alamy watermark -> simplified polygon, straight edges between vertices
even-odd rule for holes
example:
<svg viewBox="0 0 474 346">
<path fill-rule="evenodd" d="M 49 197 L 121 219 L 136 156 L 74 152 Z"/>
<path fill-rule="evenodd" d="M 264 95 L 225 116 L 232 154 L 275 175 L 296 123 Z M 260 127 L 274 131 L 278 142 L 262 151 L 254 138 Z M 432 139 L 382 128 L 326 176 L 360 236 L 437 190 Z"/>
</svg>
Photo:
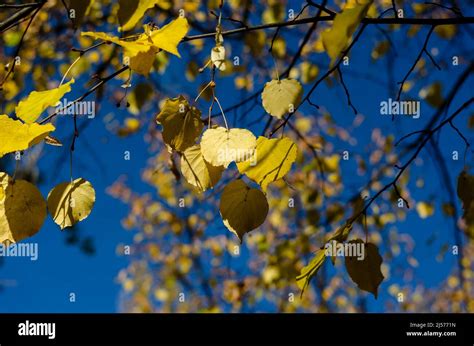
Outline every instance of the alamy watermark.
<svg viewBox="0 0 474 346">
<path fill-rule="evenodd" d="M 38 258 L 38 243 L 15 243 L 13 244 L 0 244 L 0 257 L 29 257 L 31 261 L 36 261 Z"/>
<path fill-rule="evenodd" d="M 57 114 L 62 115 L 88 116 L 86 117 L 90 119 L 95 118 L 95 112 L 96 106 L 94 101 L 84 101 L 72 102 L 65 99 L 59 102 L 56 106 L 56 110 Z"/>
<path fill-rule="evenodd" d="M 325 255 L 328 257 L 354 257 L 360 261 L 364 260 L 365 256 L 365 244 L 361 242 L 355 242 L 341 243 L 334 240 L 325 244 Z"/>
<path fill-rule="evenodd" d="M 393 100 L 390 98 L 386 101 L 382 101 L 380 104 L 380 115 L 389 115 L 393 116 L 398 115 L 410 116 L 414 119 L 418 119 L 420 117 L 421 105 L 420 101 L 401 101 Z"/>
</svg>

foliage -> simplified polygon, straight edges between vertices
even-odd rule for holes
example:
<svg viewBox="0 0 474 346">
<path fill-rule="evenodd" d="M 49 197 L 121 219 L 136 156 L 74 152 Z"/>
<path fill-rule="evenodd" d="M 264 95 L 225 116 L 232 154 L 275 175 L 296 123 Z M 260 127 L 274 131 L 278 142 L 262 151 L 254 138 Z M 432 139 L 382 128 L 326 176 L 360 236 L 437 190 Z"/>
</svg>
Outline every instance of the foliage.
<svg viewBox="0 0 474 346">
<path fill-rule="evenodd" d="M 122 177 L 110 186 L 107 193 L 129 205 L 130 213 L 123 219 L 123 228 L 136 230 L 131 264 L 118 275 L 125 295 L 123 311 L 259 311 L 272 301 L 276 311 L 365 311 L 366 292 L 406 299 L 391 309 L 408 311 L 428 309 L 417 297 L 424 291 L 437 309 L 474 311 L 472 264 L 467 254 L 472 253 L 474 226 L 474 177 L 469 173 L 472 154 L 468 136 L 454 124 L 466 114 L 474 99 L 457 100 L 473 70 L 469 51 L 454 74 L 451 59 L 435 55 L 427 44 L 433 40 L 463 47 L 461 35 L 473 18 L 442 6 L 394 1 L 303 1 L 300 7 L 285 1 L 175 1 L 164 0 L 70 1 L 37 2 L 21 23 L 8 23 L 9 12 L 20 11 L 14 7 L 0 8 L 0 62 L 6 67 L 1 74 L 0 157 L 13 158 L 13 174 L 0 173 L 0 242 L 16 242 L 33 236 L 41 229 L 48 210 L 61 231 L 87 219 L 101 194 L 93 188 L 94 177 L 74 178 L 73 159 L 77 139 L 90 121 L 77 112 L 61 114 L 94 95 L 106 128 L 124 140 L 139 133 L 145 136 L 150 158 L 141 178 L 156 191 L 139 194 Z M 413 249 L 416 230 L 398 230 L 409 217 L 428 222 L 440 212 L 453 223 L 455 239 L 444 245 L 444 255 L 458 249 L 457 266 L 444 283 L 450 290 L 438 296 L 429 289 L 405 287 L 391 283 L 391 277 L 400 274 L 399 261 L 409 274 L 418 264 Z M 422 100 L 424 114 L 434 111 L 432 117 L 418 129 L 402 132 L 380 119 L 380 127 L 356 107 L 370 101 L 369 91 L 347 84 L 345 77 L 370 79 L 399 101 Z M 36 152 L 60 156 L 63 151 L 70 155 L 70 181 L 53 186 L 45 202 L 33 179 L 17 179 L 18 167 Z M 438 140 L 450 127 L 465 150 L 463 171 L 458 170 L 457 193 Z M 447 193 L 426 197 L 419 189 L 433 180 L 418 173 L 427 150 L 437 164 Z M 337 254 L 326 254 L 325 245 L 332 242 L 337 246 L 361 245 L 366 250 L 364 259 L 346 256 L 342 267 Z M 378 78 L 380 73 L 367 77 L 352 65 L 362 56 L 378 69 L 387 67 L 390 83 Z M 453 86 L 429 77 L 431 65 L 457 76 Z M 414 62 L 393 43 L 413 39 L 416 49 Z M 71 146 L 63 146 L 62 124 L 72 118 Z M 328 95 L 342 91 L 337 100 L 347 110 L 331 112 Z M 400 73 L 393 62 L 403 55 L 411 65 Z M 449 308 L 438 302 L 440 296 L 456 297 Z M 184 302 L 177 302 L 176 293 L 193 292 Z M 72 94 L 80 96 L 73 102 L 57 105 Z M 401 80 L 398 85 L 392 80 L 395 69 Z M 119 245 L 117 252 L 123 254 L 124 243 Z M 299 288 L 302 299 L 293 299 Z M 407 273 L 400 281 L 410 283 Z M 104 114 L 114 104 L 117 109 Z"/>
</svg>

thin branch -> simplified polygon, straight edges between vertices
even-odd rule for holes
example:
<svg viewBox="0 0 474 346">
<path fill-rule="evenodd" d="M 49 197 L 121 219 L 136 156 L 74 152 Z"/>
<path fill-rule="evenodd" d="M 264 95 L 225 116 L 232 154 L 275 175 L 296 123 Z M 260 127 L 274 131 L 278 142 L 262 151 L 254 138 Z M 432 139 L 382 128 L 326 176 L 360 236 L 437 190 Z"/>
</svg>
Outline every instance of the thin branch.
<svg viewBox="0 0 474 346">
<path fill-rule="evenodd" d="M 359 114 L 358 113 L 357 109 L 356 109 L 351 100 L 350 94 L 348 89 L 344 81 L 342 72 L 341 71 L 340 66 L 338 66 L 337 69 L 338 74 L 340 78 L 340 81 L 343 87 L 347 98 L 348 104 L 352 109 L 355 115 Z"/>
<path fill-rule="evenodd" d="M 100 80 L 97 84 L 92 87 L 85 93 L 81 96 L 75 100 L 71 102 L 45 118 L 39 122 L 39 124 L 43 124 L 49 121 L 56 116 L 62 112 L 62 111 L 83 100 L 88 96 L 94 92 L 103 85 L 117 76 L 126 71 L 129 69 L 129 66 L 123 66 L 123 67 L 116 71 L 110 75 Z"/>
<path fill-rule="evenodd" d="M 399 101 L 403 90 L 404 85 L 410 75 L 413 71 L 420 60 L 424 52 L 427 52 L 427 45 L 432 34 L 435 28 L 434 24 L 430 29 L 425 39 L 425 41 L 422 48 L 416 58 L 413 64 L 409 70 L 406 74 L 401 82 L 399 82 L 400 86 L 399 91 L 397 97 L 397 101 Z"/>
<path fill-rule="evenodd" d="M 391 25 L 395 24 L 404 25 L 427 25 L 431 26 L 446 25 L 453 25 L 470 24 L 474 23 L 474 17 L 462 17 L 460 18 L 366 18 L 362 19 L 361 23 L 370 25 L 377 24 L 382 24 Z M 260 30 L 274 28 L 300 25 L 317 22 L 326 22 L 334 20 L 334 16 L 329 15 L 327 16 L 316 16 L 305 18 L 294 21 L 288 21 L 265 24 L 249 27 L 238 28 L 222 32 L 222 36 L 226 36 L 250 32 Z M 207 33 L 189 36 L 184 37 L 182 41 L 184 42 L 215 37 L 216 32 Z"/>
</svg>

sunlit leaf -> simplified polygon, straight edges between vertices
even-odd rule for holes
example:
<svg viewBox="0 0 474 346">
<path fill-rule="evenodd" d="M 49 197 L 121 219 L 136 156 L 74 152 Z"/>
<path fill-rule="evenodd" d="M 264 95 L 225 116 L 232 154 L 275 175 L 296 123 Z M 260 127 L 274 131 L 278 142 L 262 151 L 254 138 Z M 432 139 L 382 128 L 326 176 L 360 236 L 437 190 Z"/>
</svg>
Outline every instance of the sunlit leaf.
<svg viewBox="0 0 474 346">
<path fill-rule="evenodd" d="M 370 1 L 364 4 L 356 5 L 355 7 L 346 9 L 336 15 L 331 28 L 321 34 L 324 47 L 331 60 L 331 65 L 333 65 L 335 61 L 340 55 L 349 45 L 353 35 L 362 20 L 366 15 L 373 1 Z"/>
<path fill-rule="evenodd" d="M 268 184 L 282 178 L 290 171 L 291 167 L 297 156 L 297 146 L 292 140 L 287 137 L 285 137 L 278 139 L 270 139 L 263 137 L 259 137 L 254 155 L 248 160 L 237 164 L 240 173 L 247 175 L 251 179 L 256 182 L 261 186 L 263 191 L 266 191 Z"/>
<path fill-rule="evenodd" d="M 15 110 L 16 116 L 26 123 L 30 124 L 36 121 L 41 114 L 49 107 L 55 106 L 65 94 L 71 91 L 71 86 L 74 82 L 74 79 L 54 89 L 43 91 L 32 91 L 24 100 L 20 101 Z"/>
<path fill-rule="evenodd" d="M 213 129 L 209 129 L 204 132 L 201 142 L 201 149 L 204 159 L 208 162 L 217 167 L 220 166 L 227 168 L 231 162 L 241 162 L 246 160 L 253 156 L 257 142 L 255 136 L 249 131 L 245 129 L 228 129 L 220 127 Z"/>
<path fill-rule="evenodd" d="M 200 145 L 195 145 L 185 150 L 181 158 L 181 171 L 187 182 L 196 187 L 201 191 L 205 191 L 210 188 L 214 187 L 219 181 L 223 171 L 223 167 L 216 167 L 205 161 L 202 155 Z"/>
<path fill-rule="evenodd" d="M 8 153 L 25 150 L 39 143 L 51 132 L 55 130 L 54 126 L 50 124 L 40 125 L 35 123 L 29 124 L 25 124 L 18 120 L 14 120 L 5 115 L 0 115 L 0 157 L 1 157 Z"/>
<path fill-rule="evenodd" d="M 301 290 L 301 296 L 304 292 L 308 286 L 310 281 L 317 273 L 326 260 L 326 256 L 324 250 L 318 250 L 315 255 L 307 266 L 303 267 L 301 271 L 299 276 L 297 276 L 296 281 L 297 285 Z"/>
<path fill-rule="evenodd" d="M 156 5 L 165 10 L 170 8 L 170 2 L 167 0 L 119 0 L 119 5 L 118 18 L 121 25 L 121 31 L 127 31 L 133 29 L 138 22 L 142 19 L 146 11 Z"/>
<path fill-rule="evenodd" d="M 56 224 L 60 226 L 61 229 L 72 226 L 88 217 L 91 212 L 95 202 L 95 191 L 90 182 L 80 178 L 70 182 L 65 182 L 58 185 L 52 189 L 48 195 L 47 202 L 48 210 Z"/>
<path fill-rule="evenodd" d="M 280 80 L 273 80 L 265 85 L 262 95 L 262 104 L 264 108 L 268 113 L 277 118 L 282 118 L 285 114 L 294 112 L 294 111 L 299 105 L 303 93 L 303 89 L 301 85 L 297 80 L 291 79 L 284 79 Z"/>
<path fill-rule="evenodd" d="M 46 217 L 46 203 L 40 192 L 35 186 L 28 182 L 23 180 L 17 180 L 14 182 L 6 173 L 0 173 L 0 243 L 8 242 L 17 242 L 34 235 L 40 230 Z"/>
</svg>

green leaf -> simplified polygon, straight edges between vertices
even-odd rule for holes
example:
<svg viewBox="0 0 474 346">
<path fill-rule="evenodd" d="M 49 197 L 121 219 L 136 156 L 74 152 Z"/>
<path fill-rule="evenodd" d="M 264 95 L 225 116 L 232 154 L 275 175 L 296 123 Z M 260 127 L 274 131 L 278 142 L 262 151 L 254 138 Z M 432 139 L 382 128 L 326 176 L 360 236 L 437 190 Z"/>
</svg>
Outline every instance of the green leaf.
<svg viewBox="0 0 474 346">
<path fill-rule="evenodd" d="M 360 239 L 350 240 L 348 244 L 362 244 L 364 247 L 364 260 L 359 260 L 357 256 L 345 256 L 345 263 L 347 271 L 352 280 L 357 284 L 360 289 L 372 293 L 376 299 L 377 298 L 379 286 L 384 279 L 384 277 L 381 271 L 381 265 L 383 260 L 379 253 L 377 246 L 371 243 L 365 243 Z"/>
</svg>

